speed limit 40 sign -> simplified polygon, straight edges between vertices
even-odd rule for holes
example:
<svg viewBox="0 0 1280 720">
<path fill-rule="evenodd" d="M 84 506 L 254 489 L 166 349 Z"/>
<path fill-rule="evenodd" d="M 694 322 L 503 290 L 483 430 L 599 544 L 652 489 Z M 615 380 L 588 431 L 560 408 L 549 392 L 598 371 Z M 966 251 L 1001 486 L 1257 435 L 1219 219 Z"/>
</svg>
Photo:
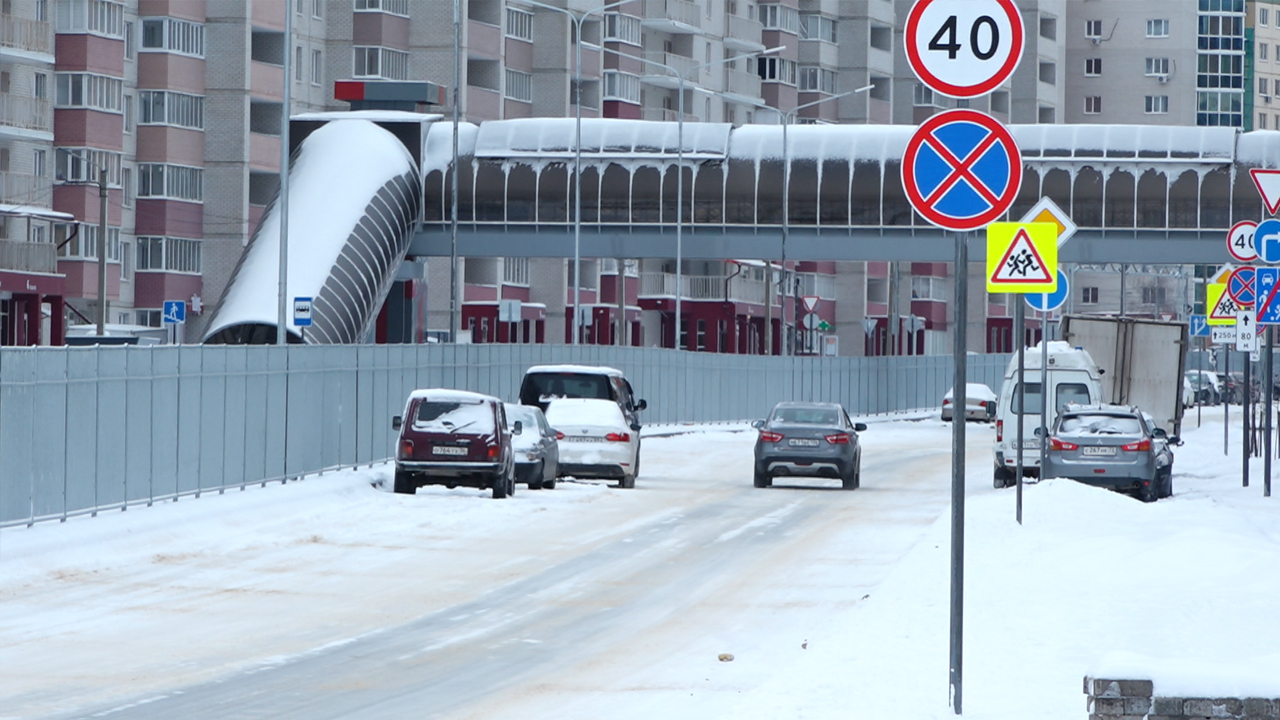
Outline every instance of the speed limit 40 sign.
<svg viewBox="0 0 1280 720">
<path fill-rule="evenodd" d="M 908 16 L 905 33 L 905 48 L 910 66 L 919 79 L 935 92 L 955 98 L 973 98 L 987 94 L 1008 80 L 1018 65 L 1024 47 L 1024 30 L 1020 14 L 1013 0 L 917 0 Z"/>
</svg>

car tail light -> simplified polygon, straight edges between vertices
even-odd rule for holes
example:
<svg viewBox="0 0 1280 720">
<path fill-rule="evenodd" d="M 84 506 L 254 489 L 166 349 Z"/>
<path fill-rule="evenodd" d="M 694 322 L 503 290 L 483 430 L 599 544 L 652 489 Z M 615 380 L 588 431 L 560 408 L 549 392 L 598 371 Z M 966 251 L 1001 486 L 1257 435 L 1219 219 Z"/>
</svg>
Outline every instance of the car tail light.
<svg viewBox="0 0 1280 720">
<path fill-rule="evenodd" d="M 1049 445 L 1050 449 L 1059 451 L 1068 450 L 1079 450 L 1079 445 L 1077 444 L 1061 440 L 1055 437 L 1049 437 Z"/>
<path fill-rule="evenodd" d="M 487 454 L 488 458 L 492 460 L 497 458 L 499 454 L 501 449 L 499 445 L 489 445 L 487 449 Z"/>
<path fill-rule="evenodd" d="M 612 442 L 630 442 L 631 437 L 629 433 L 622 433 L 610 432 L 605 437 L 606 440 Z"/>
<path fill-rule="evenodd" d="M 565 436 L 563 432 L 557 431 L 556 434 L 556 438 L 557 440 L 561 440 L 565 439 Z"/>
<path fill-rule="evenodd" d="M 761 430 L 760 435 L 760 440 L 769 443 L 777 443 L 784 439 L 784 434 Z"/>
<path fill-rule="evenodd" d="M 399 446 L 399 457 L 402 459 L 407 459 L 412 457 L 414 450 L 414 442 L 410 439 L 402 439 Z"/>
<path fill-rule="evenodd" d="M 997 442 L 1001 442 L 1003 438 L 1003 420 L 996 420 L 996 438 Z"/>
<path fill-rule="evenodd" d="M 1151 439 L 1145 438 L 1136 442 L 1127 444 L 1121 446 L 1121 449 L 1125 451 L 1137 452 L 1142 451 L 1150 451 L 1151 447 Z"/>
<path fill-rule="evenodd" d="M 836 433 L 836 434 L 825 436 L 826 441 L 832 444 L 848 444 L 850 440 L 849 435 L 845 433 Z"/>
<path fill-rule="evenodd" d="M 951 400 L 950 399 L 944 398 L 942 402 L 943 407 L 951 404 Z"/>
</svg>

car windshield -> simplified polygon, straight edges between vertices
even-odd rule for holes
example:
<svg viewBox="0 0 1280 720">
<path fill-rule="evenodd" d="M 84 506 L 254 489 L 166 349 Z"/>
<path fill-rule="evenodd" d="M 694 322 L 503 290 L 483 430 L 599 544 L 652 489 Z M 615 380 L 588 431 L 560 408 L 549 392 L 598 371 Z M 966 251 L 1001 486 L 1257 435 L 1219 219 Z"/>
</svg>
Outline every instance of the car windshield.
<svg viewBox="0 0 1280 720">
<path fill-rule="evenodd" d="M 466 430 L 470 433 L 492 432 L 493 428 L 493 414 L 488 405 L 480 401 L 446 400 L 424 400 L 419 402 L 413 422 L 415 429 L 451 433 Z"/>
<path fill-rule="evenodd" d="M 533 429 L 539 426 L 536 415 L 532 408 L 525 406 L 508 405 L 506 409 L 508 427 L 511 428 L 517 421 L 521 422 L 524 429 Z"/>
<path fill-rule="evenodd" d="M 612 399 L 608 376 L 601 374 L 549 373 L 526 374 L 521 390 L 521 402 L 528 405 L 543 404 L 555 399 L 564 398 Z"/>
<path fill-rule="evenodd" d="M 775 410 L 773 421 L 780 423 L 808 424 L 834 426 L 838 424 L 839 420 L 838 410 L 828 408 L 803 407 L 788 407 Z"/>
<path fill-rule="evenodd" d="M 1081 414 L 1064 417 L 1058 431 L 1060 435 L 1109 435 L 1113 434 L 1142 435 L 1142 427 L 1137 417 L 1130 415 L 1100 414 Z"/>
</svg>

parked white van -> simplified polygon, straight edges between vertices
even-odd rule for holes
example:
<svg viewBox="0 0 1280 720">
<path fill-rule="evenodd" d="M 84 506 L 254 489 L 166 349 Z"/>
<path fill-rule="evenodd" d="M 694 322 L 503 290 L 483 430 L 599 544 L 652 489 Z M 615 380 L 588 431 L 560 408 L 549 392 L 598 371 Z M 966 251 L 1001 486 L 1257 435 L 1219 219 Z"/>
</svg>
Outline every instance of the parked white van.
<svg viewBox="0 0 1280 720">
<path fill-rule="evenodd" d="M 1048 424 L 1051 428 L 1058 414 L 1067 403 L 1090 405 L 1103 403 L 1101 377 L 1102 373 L 1087 351 L 1060 341 L 1050 341 L 1048 345 L 1048 361 L 1047 378 L 1049 389 Z M 1015 412 L 1018 362 L 1015 354 L 1008 365 L 997 404 L 996 419 L 996 441 L 994 445 L 994 487 L 1001 488 L 1016 484 L 1017 448 L 1017 418 L 1020 414 Z M 1034 433 L 1040 422 L 1042 397 L 1041 378 L 1041 347 L 1037 345 L 1025 351 L 1025 414 L 1021 415 L 1023 427 L 1023 460 L 1024 475 L 1037 476 L 1039 471 L 1040 441 Z"/>
</svg>

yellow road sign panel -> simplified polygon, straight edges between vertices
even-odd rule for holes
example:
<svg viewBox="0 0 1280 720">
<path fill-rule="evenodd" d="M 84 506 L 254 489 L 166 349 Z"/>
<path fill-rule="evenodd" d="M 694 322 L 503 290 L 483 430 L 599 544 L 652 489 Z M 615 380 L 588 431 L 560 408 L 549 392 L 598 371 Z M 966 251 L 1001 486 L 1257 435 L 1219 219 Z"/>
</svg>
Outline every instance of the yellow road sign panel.
<svg viewBox="0 0 1280 720">
<path fill-rule="evenodd" d="M 1234 326 L 1239 308 L 1226 291 L 1227 287 L 1225 283 L 1211 283 L 1206 286 L 1206 293 L 1207 323 L 1212 326 Z"/>
<path fill-rule="evenodd" d="M 1051 293 L 1057 290 L 1057 249 L 1058 227 L 1057 223 L 993 223 L 987 226 L 987 289 L 989 293 Z"/>
<path fill-rule="evenodd" d="M 1021 218 L 1021 222 L 1028 223 L 1053 223 L 1057 228 L 1057 244 L 1061 247 L 1078 229 L 1068 214 L 1064 211 L 1046 195 Z"/>
</svg>

